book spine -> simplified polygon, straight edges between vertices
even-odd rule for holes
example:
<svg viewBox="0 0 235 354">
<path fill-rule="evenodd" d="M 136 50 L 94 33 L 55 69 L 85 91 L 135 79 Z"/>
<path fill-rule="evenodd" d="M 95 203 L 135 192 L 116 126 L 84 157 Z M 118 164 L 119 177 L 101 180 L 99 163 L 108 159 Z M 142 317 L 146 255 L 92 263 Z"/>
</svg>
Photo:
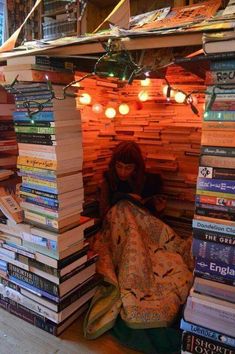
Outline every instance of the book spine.
<svg viewBox="0 0 235 354">
<path fill-rule="evenodd" d="M 55 171 L 46 170 L 38 168 L 28 167 L 30 166 L 19 165 L 18 163 L 17 168 L 20 169 L 21 174 L 23 172 L 28 174 L 32 173 L 31 174 L 39 175 L 48 178 L 56 178 L 57 176 Z"/>
<path fill-rule="evenodd" d="M 51 111 L 46 111 L 42 110 L 44 111 L 34 114 L 34 121 L 54 121 L 54 113 Z M 13 112 L 13 119 L 16 120 L 21 120 L 30 119 L 30 118 L 27 111 L 17 111 Z"/>
<path fill-rule="evenodd" d="M 36 121 L 35 124 L 37 127 L 46 127 L 50 128 L 51 127 L 55 127 L 55 123 L 50 121 Z M 14 125 L 17 127 L 31 127 L 32 125 L 31 121 L 25 120 L 27 121 L 24 120 L 20 121 L 14 121 Z"/>
<path fill-rule="evenodd" d="M 55 211 L 58 211 L 59 209 L 58 204 L 51 203 L 46 201 L 41 198 L 39 202 L 39 199 L 25 196 L 23 194 L 19 194 L 21 195 L 21 198 L 23 198 L 25 202 L 34 204 L 38 206 L 45 207 Z"/>
<path fill-rule="evenodd" d="M 0 307 L 12 314 L 39 328 L 54 335 L 57 335 L 57 328 L 56 324 L 48 320 L 47 320 L 39 315 L 19 304 L 11 300 L 12 301 L 7 302 L 6 299 L 1 296 L 0 297 Z"/>
<path fill-rule="evenodd" d="M 194 257 L 199 257 L 202 259 L 220 261 L 228 265 L 235 265 L 235 248 L 232 246 L 226 245 L 222 245 L 218 243 L 203 241 L 195 238 L 193 239 L 192 248 L 192 253 Z"/>
<path fill-rule="evenodd" d="M 235 285 L 235 266 L 231 265 L 228 265 L 218 261 L 213 261 L 205 259 L 202 259 L 198 257 L 196 260 L 195 266 L 194 273 L 200 277 L 207 279 L 214 280 L 223 283 L 231 285 Z"/>
<path fill-rule="evenodd" d="M 209 208 L 213 208 L 219 210 L 229 211 L 233 212 L 235 205 L 235 198 L 233 199 L 216 197 L 214 196 L 201 195 L 197 195 L 196 194 L 195 199 L 196 206 L 201 206 Z"/>
<path fill-rule="evenodd" d="M 59 287 L 55 284 L 31 272 L 22 269 L 10 263 L 8 265 L 8 271 L 10 276 L 20 280 L 26 283 L 44 291 L 50 294 L 57 296 L 59 296 Z"/>
<path fill-rule="evenodd" d="M 235 149 L 228 147 L 210 146 L 202 146 L 201 149 L 201 154 L 204 155 L 218 156 L 235 157 Z"/>
<path fill-rule="evenodd" d="M 18 156 L 17 163 L 18 164 L 40 168 L 43 168 L 51 170 L 56 170 L 57 165 L 56 161 L 50 160 L 46 160 L 37 158 L 21 156 Z"/>
<path fill-rule="evenodd" d="M 234 84 L 235 82 L 235 70 L 220 70 L 216 71 L 208 71 L 206 75 L 206 80 L 207 84 L 211 85 L 212 84 L 218 85 L 229 84 Z"/>
<path fill-rule="evenodd" d="M 229 225 L 211 222 L 206 221 L 202 220 L 193 219 L 193 228 L 203 229 L 203 230 L 216 232 L 235 236 L 235 227 Z"/>
<path fill-rule="evenodd" d="M 55 134 L 45 134 L 23 133 L 18 133 L 17 131 L 16 135 L 17 141 L 21 142 L 21 140 L 26 140 L 30 141 L 27 143 L 33 143 L 34 139 L 38 145 L 38 141 L 44 140 L 49 143 L 52 142 L 54 142 L 56 139 Z"/>
<path fill-rule="evenodd" d="M 235 168 L 235 162 L 233 157 L 226 157 L 216 156 L 202 155 L 200 159 L 200 164 L 201 166 L 205 166 L 221 168 L 226 168 L 231 169 Z"/>
<path fill-rule="evenodd" d="M 39 196 L 55 200 L 57 201 L 58 199 L 58 195 L 52 193 L 48 193 L 34 189 L 28 188 L 21 186 L 20 189 L 20 191 L 27 193 L 31 193 L 37 195 L 35 196 Z"/>
<path fill-rule="evenodd" d="M 196 207 L 195 210 L 195 214 L 200 216 L 204 216 L 210 218 L 218 219 L 222 219 L 226 220 L 235 221 L 235 214 L 230 214 L 232 213 L 216 210 L 199 207 Z"/>
<path fill-rule="evenodd" d="M 207 328 L 196 325 L 186 321 L 183 319 L 181 319 L 180 328 L 185 331 L 210 339 L 219 343 L 227 345 L 232 347 L 235 348 L 235 338 L 230 337 L 224 334 L 218 333 L 220 332 L 213 331 Z"/>
<path fill-rule="evenodd" d="M 37 184 L 27 183 L 23 181 L 22 184 L 22 186 L 30 189 L 36 189 L 40 191 L 47 192 L 47 193 L 58 194 L 58 189 L 48 187 L 44 185 Z"/>
<path fill-rule="evenodd" d="M 216 71 L 231 70 L 235 70 L 235 61 L 233 60 L 223 60 L 219 61 L 211 61 L 210 64 L 210 70 L 212 71 Z"/>
<path fill-rule="evenodd" d="M 228 180 L 235 180 L 235 170 L 233 169 L 228 169 L 220 168 L 205 166 L 199 166 L 198 177 L 204 178 Z"/>
<path fill-rule="evenodd" d="M 204 113 L 204 121 L 235 121 L 235 111 L 208 111 Z"/>
<path fill-rule="evenodd" d="M 230 354 L 234 354 L 234 351 L 228 347 L 222 344 L 218 344 L 218 343 L 213 341 L 196 335 L 191 333 L 185 332 L 183 332 L 182 337 L 182 350 L 187 351 L 193 354 L 208 354 L 217 353 Z"/>
<path fill-rule="evenodd" d="M 212 191 L 217 192 L 223 193 L 223 192 L 231 194 L 235 194 L 235 181 L 231 180 L 227 180 L 211 179 L 198 177 L 197 182 L 197 189 L 202 190 Z"/>
<path fill-rule="evenodd" d="M 211 231 L 201 230 L 203 229 L 198 229 L 194 228 L 193 231 L 193 237 L 200 240 L 210 242 L 215 242 L 225 246 L 230 245 L 235 245 L 235 237 L 231 235 L 226 235 L 224 234 Z"/>
<path fill-rule="evenodd" d="M 51 135 L 55 134 L 55 128 L 53 127 L 45 127 L 35 126 L 30 125 L 32 126 L 15 126 L 15 131 L 16 133 L 33 134 L 47 134 Z"/>
</svg>

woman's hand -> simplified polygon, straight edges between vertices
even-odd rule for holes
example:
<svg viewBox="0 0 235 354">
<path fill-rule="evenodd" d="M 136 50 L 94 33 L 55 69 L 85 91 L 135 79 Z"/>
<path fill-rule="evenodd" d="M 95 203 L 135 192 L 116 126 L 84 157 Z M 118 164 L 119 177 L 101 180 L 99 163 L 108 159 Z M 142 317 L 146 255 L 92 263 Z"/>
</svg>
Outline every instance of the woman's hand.
<svg viewBox="0 0 235 354">
<path fill-rule="evenodd" d="M 155 196 L 154 198 L 154 202 L 155 210 L 160 213 L 165 209 L 167 204 L 167 200 L 165 196 Z"/>
<path fill-rule="evenodd" d="M 141 196 L 137 194 L 132 193 L 128 193 L 128 195 L 135 199 L 136 199 L 136 200 L 141 202 L 142 200 Z"/>
</svg>

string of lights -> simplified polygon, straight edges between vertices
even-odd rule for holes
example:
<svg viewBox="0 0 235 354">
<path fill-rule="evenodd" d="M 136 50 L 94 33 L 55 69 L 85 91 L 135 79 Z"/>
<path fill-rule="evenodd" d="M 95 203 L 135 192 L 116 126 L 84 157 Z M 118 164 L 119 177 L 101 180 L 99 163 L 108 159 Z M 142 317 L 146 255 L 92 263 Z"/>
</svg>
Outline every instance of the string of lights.
<svg viewBox="0 0 235 354">
<path fill-rule="evenodd" d="M 11 93 L 21 95 L 21 98 L 25 98 L 23 106 L 27 111 L 28 116 L 33 125 L 34 122 L 34 116 L 45 108 L 53 99 L 60 100 L 64 100 L 68 97 L 76 97 L 77 93 L 68 92 L 69 88 L 73 86 L 76 86 L 78 90 L 81 89 L 80 82 L 91 76 L 106 77 L 114 77 L 126 84 L 131 85 L 135 78 L 140 78 L 142 83 L 146 83 L 141 86 L 148 86 L 150 79 L 149 72 L 145 71 L 144 67 L 135 63 L 129 51 L 120 47 L 120 43 L 117 40 L 109 39 L 105 48 L 105 53 L 96 61 L 92 72 L 86 74 L 77 80 L 71 82 L 62 88 L 62 97 L 56 96 L 51 82 L 45 74 L 46 85 L 49 92 L 49 97 L 44 101 L 30 100 L 23 91 L 21 91 L 17 88 L 18 80 L 18 75 L 10 85 L 3 86 Z M 189 93 L 185 92 L 184 90 L 172 87 L 165 75 L 159 75 L 165 80 L 166 86 L 162 89 L 168 103 L 173 96 L 176 102 L 181 103 L 188 104 L 195 115 L 199 115 L 199 112 L 196 106 L 196 100 L 193 94 L 202 93 L 198 91 L 193 91 Z M 148 101 L 148 95 L 145 91 L 141 91 L 138 96 L 140 101 Z M 209 106 L 215 98 L 215 92 L 213 91 L 211 96 L 211 100 L 208 104 Z M 83 93 L 85 104 L 89 104 L 91 100 L 85 100 L 85 93 Z M 206 109 L 210 109 L 208 105 Z"/>
</svg>

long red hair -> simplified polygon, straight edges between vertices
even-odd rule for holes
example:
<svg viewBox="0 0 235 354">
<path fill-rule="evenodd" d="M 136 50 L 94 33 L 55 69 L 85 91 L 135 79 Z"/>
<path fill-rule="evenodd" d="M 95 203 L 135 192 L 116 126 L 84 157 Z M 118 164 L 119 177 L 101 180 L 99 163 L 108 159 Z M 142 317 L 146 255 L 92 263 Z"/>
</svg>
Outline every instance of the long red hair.
<svg viewBox="0 0 235 354">
<path fill-rule="evenodd" d="M 145 163 L 140 149 L 137 143 L 130 141 L 125 141 L 120 143 L 116 146 L 114 150 L 109 164 L 108 173 L 109 180 L 111 188 L 114 192 L 117 188 L 117 185 L 119 180 L 116 171 L 116 162 L 120 162 L 128 164 L 134 164 L 135 166 L 134 172 L 130 178 L 130 183 L 134 193 L 140 193 L 142 189 L 144 181 L 145 167 Z"/>
</svg>

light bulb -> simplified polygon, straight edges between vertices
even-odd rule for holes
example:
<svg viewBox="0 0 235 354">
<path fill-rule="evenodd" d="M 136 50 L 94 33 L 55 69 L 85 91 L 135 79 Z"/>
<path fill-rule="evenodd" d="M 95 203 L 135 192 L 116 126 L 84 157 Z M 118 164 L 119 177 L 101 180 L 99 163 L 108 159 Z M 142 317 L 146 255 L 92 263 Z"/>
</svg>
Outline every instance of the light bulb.
<svg viewBox="0 0 235 354">
<path fill-rule="evenodd" d="M 141 86 L 145 87 L 150 85 L 151 81 L 150 78 L 146 78 L 146 79 L 140 81 Z"/>
<path fill-rule="evenodd" d="M 179 103 L 183 103 L 185 100 L 186 96 L 183 92 L 179 91 L 178 91 L 175 95 L 174 97 L 176 102 Z"/>
<path fill-rule="evenodd" d="M 164 85 L 162 91 L 164 96 L 167 96 L 168 86 L 169 85 L 165 85 L 165 87 Z M 170 97 L 174 97 L 175 93 L 175 92 L 171 87 L 170 92 Z"/>
<path fill-rule="evenodd" d="M 91 96 L 87 93 L 82 93 L 80 97 L 79 98 L 79 102 L 82 104 L 87 105 L 91 103 Z"/>
<path fill-rule="evenodd" d="M 81 87 L 81 86 L 80 82 L 76 82 L 70 86 L 77 87 Z"/>
<path fill-rule="evenodd" d="M 148 92 L 143 90 L 144 91 L 140 91 L 138 95 L 139 100 L 143 102 L 147 101 L 149 97 Z"/>
<path fill-rule="evenodd" d="M 108 107 L 107 109 L 106 107 L 105 114 L 106 117 L 111 119 L 115 117 L 116 115 L 116 110 L 112 107 Z"/>
<path fill-rule="evenodd" d="M 130 109 L 129 105 L 125 103 L 121 103 L 123 104 L 120 104 L 118 110 L 119 108 L 119 113 L 123 115 L 127 115 L 129 113 Z"/>
<path fill-rule="evenodd" d="M 98 114 L 101 113 L 102 113 L 103 109 L 103 108 L 102 104 L 98 103 L 94 103 L 96 104 L 93 104 L 92 109 L 93 112 Z"/>
</svg>

